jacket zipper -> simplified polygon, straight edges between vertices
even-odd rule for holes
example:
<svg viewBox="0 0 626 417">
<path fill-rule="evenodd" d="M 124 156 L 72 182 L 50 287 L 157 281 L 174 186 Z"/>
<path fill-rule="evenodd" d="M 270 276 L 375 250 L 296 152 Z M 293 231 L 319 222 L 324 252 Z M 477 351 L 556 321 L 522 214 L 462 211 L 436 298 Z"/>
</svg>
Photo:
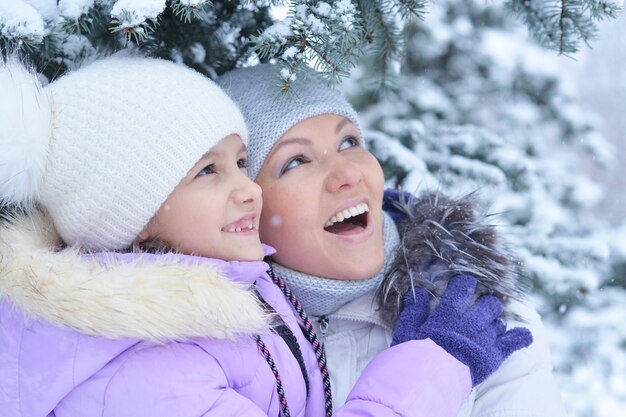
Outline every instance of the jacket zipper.
<svg viewBox="0 0 626 417">
<path fill-rule="evenodd" d="M 322 342 L 324 341 L 329 329 L 330 318 L 326 315 L 321 315 L 317 320 L 319 327 L 319 331 L 321 338 Z M 388 327 L 380 323 L 374 322 L 370 320 L 363 318 L 357 318 L 349 316 L 346 316 L 339 314 L 333 316 L 336 318 L 342 320 L 347 320 L 351 321 L 368 323 L 386 328 Z"/>
<path fill-rule="evenodd" d="M 320 316 L 318 320 L 320 332 L 322 340 L 322 342 L 325 338 L 328 331 L 329 324 L 329 320 L 327 316 L 323 315 L 324 316 Z"/>
</svg>

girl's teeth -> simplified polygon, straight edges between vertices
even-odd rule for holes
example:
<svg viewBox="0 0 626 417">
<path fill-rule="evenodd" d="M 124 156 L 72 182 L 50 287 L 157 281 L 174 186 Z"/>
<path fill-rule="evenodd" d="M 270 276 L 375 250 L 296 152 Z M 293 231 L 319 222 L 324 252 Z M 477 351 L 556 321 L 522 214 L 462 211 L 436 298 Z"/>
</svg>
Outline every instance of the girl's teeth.
<svg viewBox="0 0 626 417">
<path fill-rule="evenodd" d="M 340 212 L 336 214 L 336 217 L 338 222 L 342 222 L 346 217 L 344 216 L 344 212 Z M 348 217 L 350 217 L 349 215 Z"/>
<path fill-rule="evenodd" d="M 248 230 L 252 230 L 254 227 L 253 223 L 252 223 L 247 226 L 232 228 L 227 229 L 224 231 L 231 233 L 238 233 L 242 231 Z"/>
</svg>

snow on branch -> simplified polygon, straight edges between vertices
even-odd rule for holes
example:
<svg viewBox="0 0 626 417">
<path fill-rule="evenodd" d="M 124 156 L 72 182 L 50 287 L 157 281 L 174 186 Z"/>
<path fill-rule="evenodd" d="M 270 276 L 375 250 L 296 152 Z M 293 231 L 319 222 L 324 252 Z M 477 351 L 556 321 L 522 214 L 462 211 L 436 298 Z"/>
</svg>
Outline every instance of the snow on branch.
<svg viewBox="0 0 626 417">
<path fill-rule="evenodd" d="M 596 38 L 598 28 L 596 22 L 611 18 L 616 18 L 623 5 L 623 0 L 509 0 L 508 5 L 522 20 L 526 25 L 530 33 L 543 46 L 557 51 L 561 54 L 569 54 L 577 52 L 581 43 L 587 44 Z"/>
<path fill-rule="evenodd" d="M 0 2 L 0 48 L 18 49 L 24 46 L 31 47 L 36 44 L 41 43 L 45 34 L 44 27 L 44 22 L 39 12 L 30 5 L 22 0 L 17 0 L 10 2 Z"/>
<path fill-rule="evenodd" d="M 61 75 L 68 67 L 58 65 L 73 57 L 83 57 L 83 53 L 66 56 L 64 51 L 78 49 L 105 55 L 133 45 L 140 45 L 164 58 L 182 61 L 211 76 L 240 65 L 276 59 L 283 67 L 283 92 L 296 83 L 298 71 L 305 66 L 312 66 L 331 82 L 337 82 L 348 75 L 364 57 L 372 57 L 370 91 L 388 90 L 397 86 L 400 64 L 405 61 L 407 23 L 414 24 L 436 6 L 436 2 L 424 0 L 292 0 L 288 2 L 277 0 L 0 0 L 0 49 L 23 49 L 32 55 L 40 70 L 53 77 Z M 577 51 L 581 43 L 589 43 L 597 33 L 597 21 L 616 17 L 624 2 L 616 0 L 507 0 L 506 5 L 526 23 L 530 32 L 545 46 L 565 55 Z M 272 8 L 280 5 L 290 10 L 285 18 L 273 17 Z M 207 54 L 197 54 L 190 50 L 199 51 L 198 44 Z M 197 56 L 204 56 L 204 62 L 198 62 Z"/>
</svg>

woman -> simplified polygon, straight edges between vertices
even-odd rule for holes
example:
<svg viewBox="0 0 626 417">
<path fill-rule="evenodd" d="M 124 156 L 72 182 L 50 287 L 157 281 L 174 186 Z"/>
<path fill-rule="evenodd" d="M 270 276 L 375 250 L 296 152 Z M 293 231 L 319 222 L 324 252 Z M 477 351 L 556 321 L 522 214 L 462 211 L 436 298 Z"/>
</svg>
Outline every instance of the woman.
<svg viewBox="0 0 626 417">
<path fill-rule="evenodd" d="M 397 341 L 391 338 L 405 292 L 419 285 L 438 295 L 453 276 L 469 273 L 479 280 L 479 293 L 494 293 L 506 302 L 507 327 L 521 321 L 532 332 L 534 340 L 531 346 L 514 354 L 494 373 L 476 386 L 461 409 L 459 416 L 563 416 L 564 412 L 552 374 L 549 351 L 540 317 L 523 299 L 523 288 L 504 251 L 500 248 L 493 229 L 473 208 L 468 198 L 457 201 L 433 193 L 414 199 L 389 192 L 384 204 L 390 213 L 382 211 L 384 180 L 380 165 L 364 146 L 357 114 L 343 97 L 310 72 L 299 78 L 292 96 L 277 98 L 278 71 L 268 64 L 225 73 L 218 82 L 240 106 L 250 130 L 249 173 L 263 189 L 264 203 L 260 226 L 261 239 L 278 250 L 271 262 L 275 273 L 287 282 L 314 320 L 325 343 L 336 407 L 341 405 L 361 372 L 373 356 Z"/>
</svg>

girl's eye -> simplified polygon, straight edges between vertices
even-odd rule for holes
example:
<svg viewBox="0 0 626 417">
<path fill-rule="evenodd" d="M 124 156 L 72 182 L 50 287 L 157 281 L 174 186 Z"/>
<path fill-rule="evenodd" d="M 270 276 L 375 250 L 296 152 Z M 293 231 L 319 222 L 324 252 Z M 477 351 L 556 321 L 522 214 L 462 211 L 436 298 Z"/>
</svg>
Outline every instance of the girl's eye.
<svg viewBox="0 0 626 417">
<path fill-rule="evenodd" d="M 242 158 L 237 161 L 237 165 L 239 168 L 246 169 L 248 168 L 248 159 L 246 158 Z"/>
<path fill-rule="evenodd" d="M 356 147 L 360 146 L 360 142 L 358 138 L 354 136 L 346 136 L 342 141 L 339 146 L 339 151 L 341 151 L 349 148 Z"/>
<path fill-rule="evenodd" d="M 197 177 L 216 173 L 215 169 L 214 164 L 210 164 L 203 168 L 197 175 Z"/>
<path fill-rule="evenodd" d="M 286 164 L 283 167 L 280 172 L 281 175 L 294 168 L 310 161 L 307 158 L 302 155 L 298 155 L 288 160 Z"/>
</svg>

